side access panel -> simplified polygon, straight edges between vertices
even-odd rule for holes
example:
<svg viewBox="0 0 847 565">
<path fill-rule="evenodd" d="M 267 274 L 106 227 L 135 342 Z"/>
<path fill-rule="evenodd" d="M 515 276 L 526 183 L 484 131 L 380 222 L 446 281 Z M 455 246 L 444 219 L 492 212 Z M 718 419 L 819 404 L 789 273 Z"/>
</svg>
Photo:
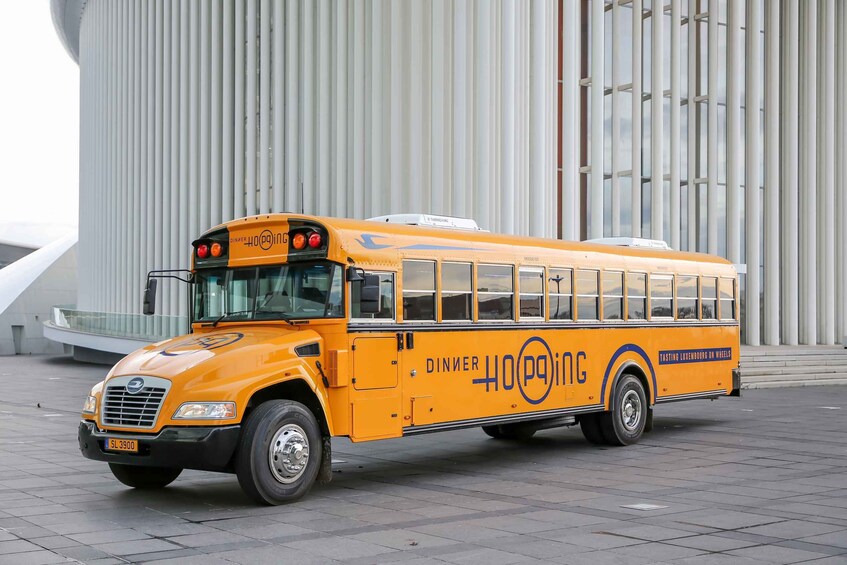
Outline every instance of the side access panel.
<svg viewBox="0 0 847 565">
<path fill-rule="evenodd" d="M 363 337 L 358 337 L 353 340 L 353 386 L 356 391 L 396 388 L 398 381 L 398 362 L 397 339 L 393 336 Z"/>
</svg>

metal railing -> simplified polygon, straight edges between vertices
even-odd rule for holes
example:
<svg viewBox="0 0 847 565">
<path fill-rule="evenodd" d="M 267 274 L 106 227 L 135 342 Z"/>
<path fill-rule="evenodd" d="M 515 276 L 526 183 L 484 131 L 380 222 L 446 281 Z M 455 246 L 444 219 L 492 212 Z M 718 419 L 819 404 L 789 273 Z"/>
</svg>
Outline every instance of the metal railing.
<svg viewBox="0 0 847 565">
<path fill-rule="evenodd" d="M 187 333 L 188 329 L 188 318 L 184 316 L 173 316 L 112 313 L 76 310 L 68 306 L 54 306 L 52 309 L 51 322 L 58 327 L 91 334 L 141 340 L 152 342 Z"/>
</svg>

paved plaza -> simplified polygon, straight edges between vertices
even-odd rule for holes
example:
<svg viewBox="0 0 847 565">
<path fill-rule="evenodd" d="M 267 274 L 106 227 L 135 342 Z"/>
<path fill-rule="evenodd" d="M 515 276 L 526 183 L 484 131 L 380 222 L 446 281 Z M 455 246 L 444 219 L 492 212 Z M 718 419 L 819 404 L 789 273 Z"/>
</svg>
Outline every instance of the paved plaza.
<svg viewBox="0 0 847 565">
<path fill-rule="evenodd" d="M 588 445 L 577 427 L 543 431 L 527 442 L 498 441 L 474 429 L 357 445 L 335 438 L 333 483 L 317 487 L 301 502 L 281 507 L 257 507 L 241 491 L 234 475 L 186 471 L 169 488 L 151 493 L 131 490 L 114 480 L 105 463 L 86 460 L 78 452 L 76 437 L 79 410 L 89 387 L 104 377 L 108 368 L 75 363 L 67 357 L 0 357 L 0 564 L 166 562 L 211 565 L 219 563 L 440 563 L 493 565 L 519 563 L 627 564 L 658 563 L 847 563 L 847 386 L 824 386 L 744 391 L 744 397 L 663 405 L 656 409 L 655 429 L 637 445 L 618 449 Z"/>
</svg>

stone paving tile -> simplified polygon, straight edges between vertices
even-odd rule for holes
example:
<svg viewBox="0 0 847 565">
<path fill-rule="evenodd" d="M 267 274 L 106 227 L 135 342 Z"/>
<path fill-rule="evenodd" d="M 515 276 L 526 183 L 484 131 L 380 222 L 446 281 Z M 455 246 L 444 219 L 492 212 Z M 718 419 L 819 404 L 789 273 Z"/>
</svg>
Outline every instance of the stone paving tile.
<svg viewBox="0 0 847 565">
<path fill-rule="evenodd" d="M 68 558 L 48 550 L 38 550 L 36 551 L 4 555 L 0 554 L 0 565 L 42 565 L 58 563 L 68 563 Z"/>
<path fill-rule="evenodd" d="M 770 563 L 789 564 L 811 561 L 827 557 L 826 554 L 800 550 L 773 545 L 758 545 L 750 547 L 725 552 L 726 555 L 749 558 Z"/>
</svg>

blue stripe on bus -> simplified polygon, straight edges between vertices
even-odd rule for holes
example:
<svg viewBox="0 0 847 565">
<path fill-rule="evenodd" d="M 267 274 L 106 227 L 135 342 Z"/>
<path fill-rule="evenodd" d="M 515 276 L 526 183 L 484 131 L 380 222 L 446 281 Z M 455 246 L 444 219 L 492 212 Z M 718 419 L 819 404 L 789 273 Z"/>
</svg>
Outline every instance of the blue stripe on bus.
<svg viewBox="0 0 847 565">
<path fill-rule="evenodd" d="M 723 348 L 707 348 L 691 349 L 667 350 L 659 352 L 659 365 L 664 365 L 688 363 L 714 362 L 732 360 L 732 348 L 728 347 Z"/>
</svg>

